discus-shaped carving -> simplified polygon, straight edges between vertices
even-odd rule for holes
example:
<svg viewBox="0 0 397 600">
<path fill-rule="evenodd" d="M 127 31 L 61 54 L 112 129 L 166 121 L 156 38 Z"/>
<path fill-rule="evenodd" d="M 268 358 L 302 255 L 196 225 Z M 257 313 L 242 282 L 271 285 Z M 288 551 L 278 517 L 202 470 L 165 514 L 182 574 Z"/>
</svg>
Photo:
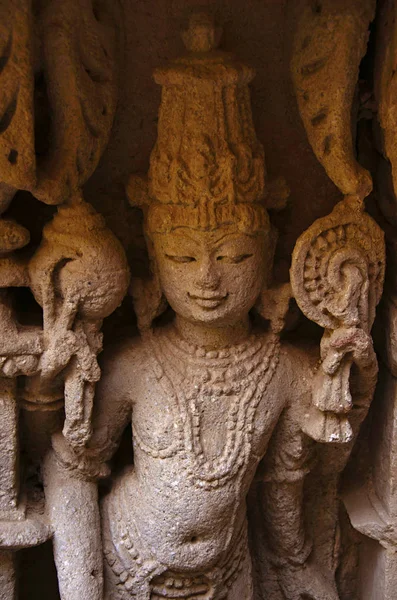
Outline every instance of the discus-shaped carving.
<svg viewBox="0 0 397 600">
<path fill-rule="evenodd" d="M 385 265 L 385 249 L 383 232 L 372 218 L 363 211 L 363 203 L 356 197 L 347 197 L 335 207 L 331 214 L 318 220 L 300 236 L 293 252 L 291 272 L 291 284 L 297 304 L 307 317 L 325 329 L 321 344 L 322 363 L 316 374 L 312 392 L 312 407 L 305 417 L 304 432 L 319 442 L 346 443 L 353 439 L 353 431 L 347 416 L 354 404 L 349 385 L 350 371 L 353 362 L 349 352 L 339 350 L 337 337 L 360 340 L 376 365 L 376 360 L 369 335 L 375 316 L 375 310 L 382 293 Z"/>
<path fill-rule="evenodd" d="M 290 274 L 294 296 L 301 310 L 308 318 L 324 328 L 333 330 L 342 327 L 360 327 L 368 332 L 371 328 L 375 314 L 375 308 L 381 297 L 385 267 L 385 249 L 383 232 L 373 219 L 350 201 L 344 200 L 337 205 L 331 214 L 318 220 L 300 236 L 294 249 Z"/>
</svg>

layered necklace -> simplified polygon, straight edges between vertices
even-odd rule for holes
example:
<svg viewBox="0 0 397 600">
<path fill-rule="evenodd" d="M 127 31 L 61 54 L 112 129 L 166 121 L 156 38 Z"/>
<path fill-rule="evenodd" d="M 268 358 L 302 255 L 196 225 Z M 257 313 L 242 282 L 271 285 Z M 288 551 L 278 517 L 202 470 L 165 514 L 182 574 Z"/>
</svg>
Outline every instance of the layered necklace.
<svg viewBox="0 0 397 600">
<path fill-rule="evenodd" d="M 185 462 L 187 473 L 197 487 L 204 488 L 216 488 L 224 485 L 238 473 L 242 467 L 248 463 L 251 452 L 255 413 L 276 369 L 279 358 L 279 336 L 272 334 L 266 336 L 252 335 L 243 343 L 218 350 L 206 350 L 202 347 L 191 344 L 182 339 L 174 327 L 159 330 L 146 334 L 152 352 L 151 357 L 155 364 L 155 373 L 167 397 L 174 404 L 175 430 L 176 438 L 172 444 L 174 451 L 181 453 Z M 204 451 L 202 440 L 203 416 L 203 401 L 207 399 L 229 403 L 225 425 L 225 439 L 221 453 L 216 458 L 209 458 Z"/>
</svg>

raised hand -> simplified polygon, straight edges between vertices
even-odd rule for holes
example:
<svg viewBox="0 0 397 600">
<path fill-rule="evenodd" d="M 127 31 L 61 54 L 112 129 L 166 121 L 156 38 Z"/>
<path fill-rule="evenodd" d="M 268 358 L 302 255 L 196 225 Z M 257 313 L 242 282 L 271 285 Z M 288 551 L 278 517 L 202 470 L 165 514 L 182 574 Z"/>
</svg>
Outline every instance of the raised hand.
<svg viewBox="0 0 397 600">
<path fill-rule="evenodd" d="M 332 375 L 336 372 L 345 356 L 348 356 L 360 369 L 367 368 L 372 365 L 377 363 L 376 357 L 371 336 L 362 329 L 357 327 L 342 327 L 333 331 L 329 335 L 325 334 L 321 342 L 322 368 L 326 374 Z"/>
</svg>

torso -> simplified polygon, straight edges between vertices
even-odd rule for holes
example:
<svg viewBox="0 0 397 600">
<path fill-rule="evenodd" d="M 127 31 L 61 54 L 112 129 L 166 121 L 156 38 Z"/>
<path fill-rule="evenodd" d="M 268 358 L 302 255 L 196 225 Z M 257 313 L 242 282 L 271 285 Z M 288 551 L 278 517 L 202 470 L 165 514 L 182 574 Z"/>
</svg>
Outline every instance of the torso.
<svg viewBox="0 0 397 600">
<path fill-rule="evenodd" d="M 144 545 L 152 549 L 157 559 L 179 568 L 191 567 L 198 561 L 211 565 L 233 544 L 245 520 L 245 498 L 257 466 L 264 454 L 273 429 L 286 403 L 285 386 L 277 385 L 280 356 L 280 344 L 277 336 L 270 334 L 252 335 L 246 344 L 207 354 L 202 349 L 186 344 L 169 328 L 147 336 L 142 343 L 146 367 L 140 371 L 131 394 L 134 400 L 133 417 L 134 470 L 127 476 L 131 505 L 130 513 Z"/>
</svg>

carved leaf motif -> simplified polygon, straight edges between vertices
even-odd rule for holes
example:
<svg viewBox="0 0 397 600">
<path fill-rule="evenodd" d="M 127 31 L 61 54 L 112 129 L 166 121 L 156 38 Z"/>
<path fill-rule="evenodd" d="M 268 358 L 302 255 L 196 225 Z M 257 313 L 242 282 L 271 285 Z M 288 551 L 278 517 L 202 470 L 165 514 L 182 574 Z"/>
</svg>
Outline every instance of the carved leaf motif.
<svg viewBox="0 0 397 600">
<path fill-rule="evenodd" d="M 319 0 L 309 4 L 304 12 L 296 34 L 291 69 L 300 113 L 311 145 L 317 158 L 324 167 L 329 177 L 344 194 L 358 194 L 364 198 L 372 189 L 371 175 L 357 163 L 355 157 L 351 117 L 355 89 L 358 78 L 360 62 L 365 52 L 367 41 L 369 24 L 374 14 L 375 2 L 371 0 Z"/>
<path fill-rule="evenodd" d="M 104 12 L 94 9 L 94 0 L 51 0 L 43 15 L 44 63 L 47 86 L 52 115 L 52 121 L 49 152 L 38 168 L 38 186 L 34 193 L 41 200 L 49 204 L 59 204 L 69 197 L 73 191 L 82 186 L 95 169 L 108 139 L 113 119 L 116 102 L 115 39 L 110 19 Z"/>
<path fill-rule="evenodd" d="M 34 141 L 33 108 L 33 80 L 31 4 L 30 0 L 0 0 L 0 164 L 1 182 L 5 184 L 0 188 L 0 210 L 7 202 L 8 197 L 13 195 L 13 189 L 31 189 L 35 184 L 35 164 Z"/>
</svg>

